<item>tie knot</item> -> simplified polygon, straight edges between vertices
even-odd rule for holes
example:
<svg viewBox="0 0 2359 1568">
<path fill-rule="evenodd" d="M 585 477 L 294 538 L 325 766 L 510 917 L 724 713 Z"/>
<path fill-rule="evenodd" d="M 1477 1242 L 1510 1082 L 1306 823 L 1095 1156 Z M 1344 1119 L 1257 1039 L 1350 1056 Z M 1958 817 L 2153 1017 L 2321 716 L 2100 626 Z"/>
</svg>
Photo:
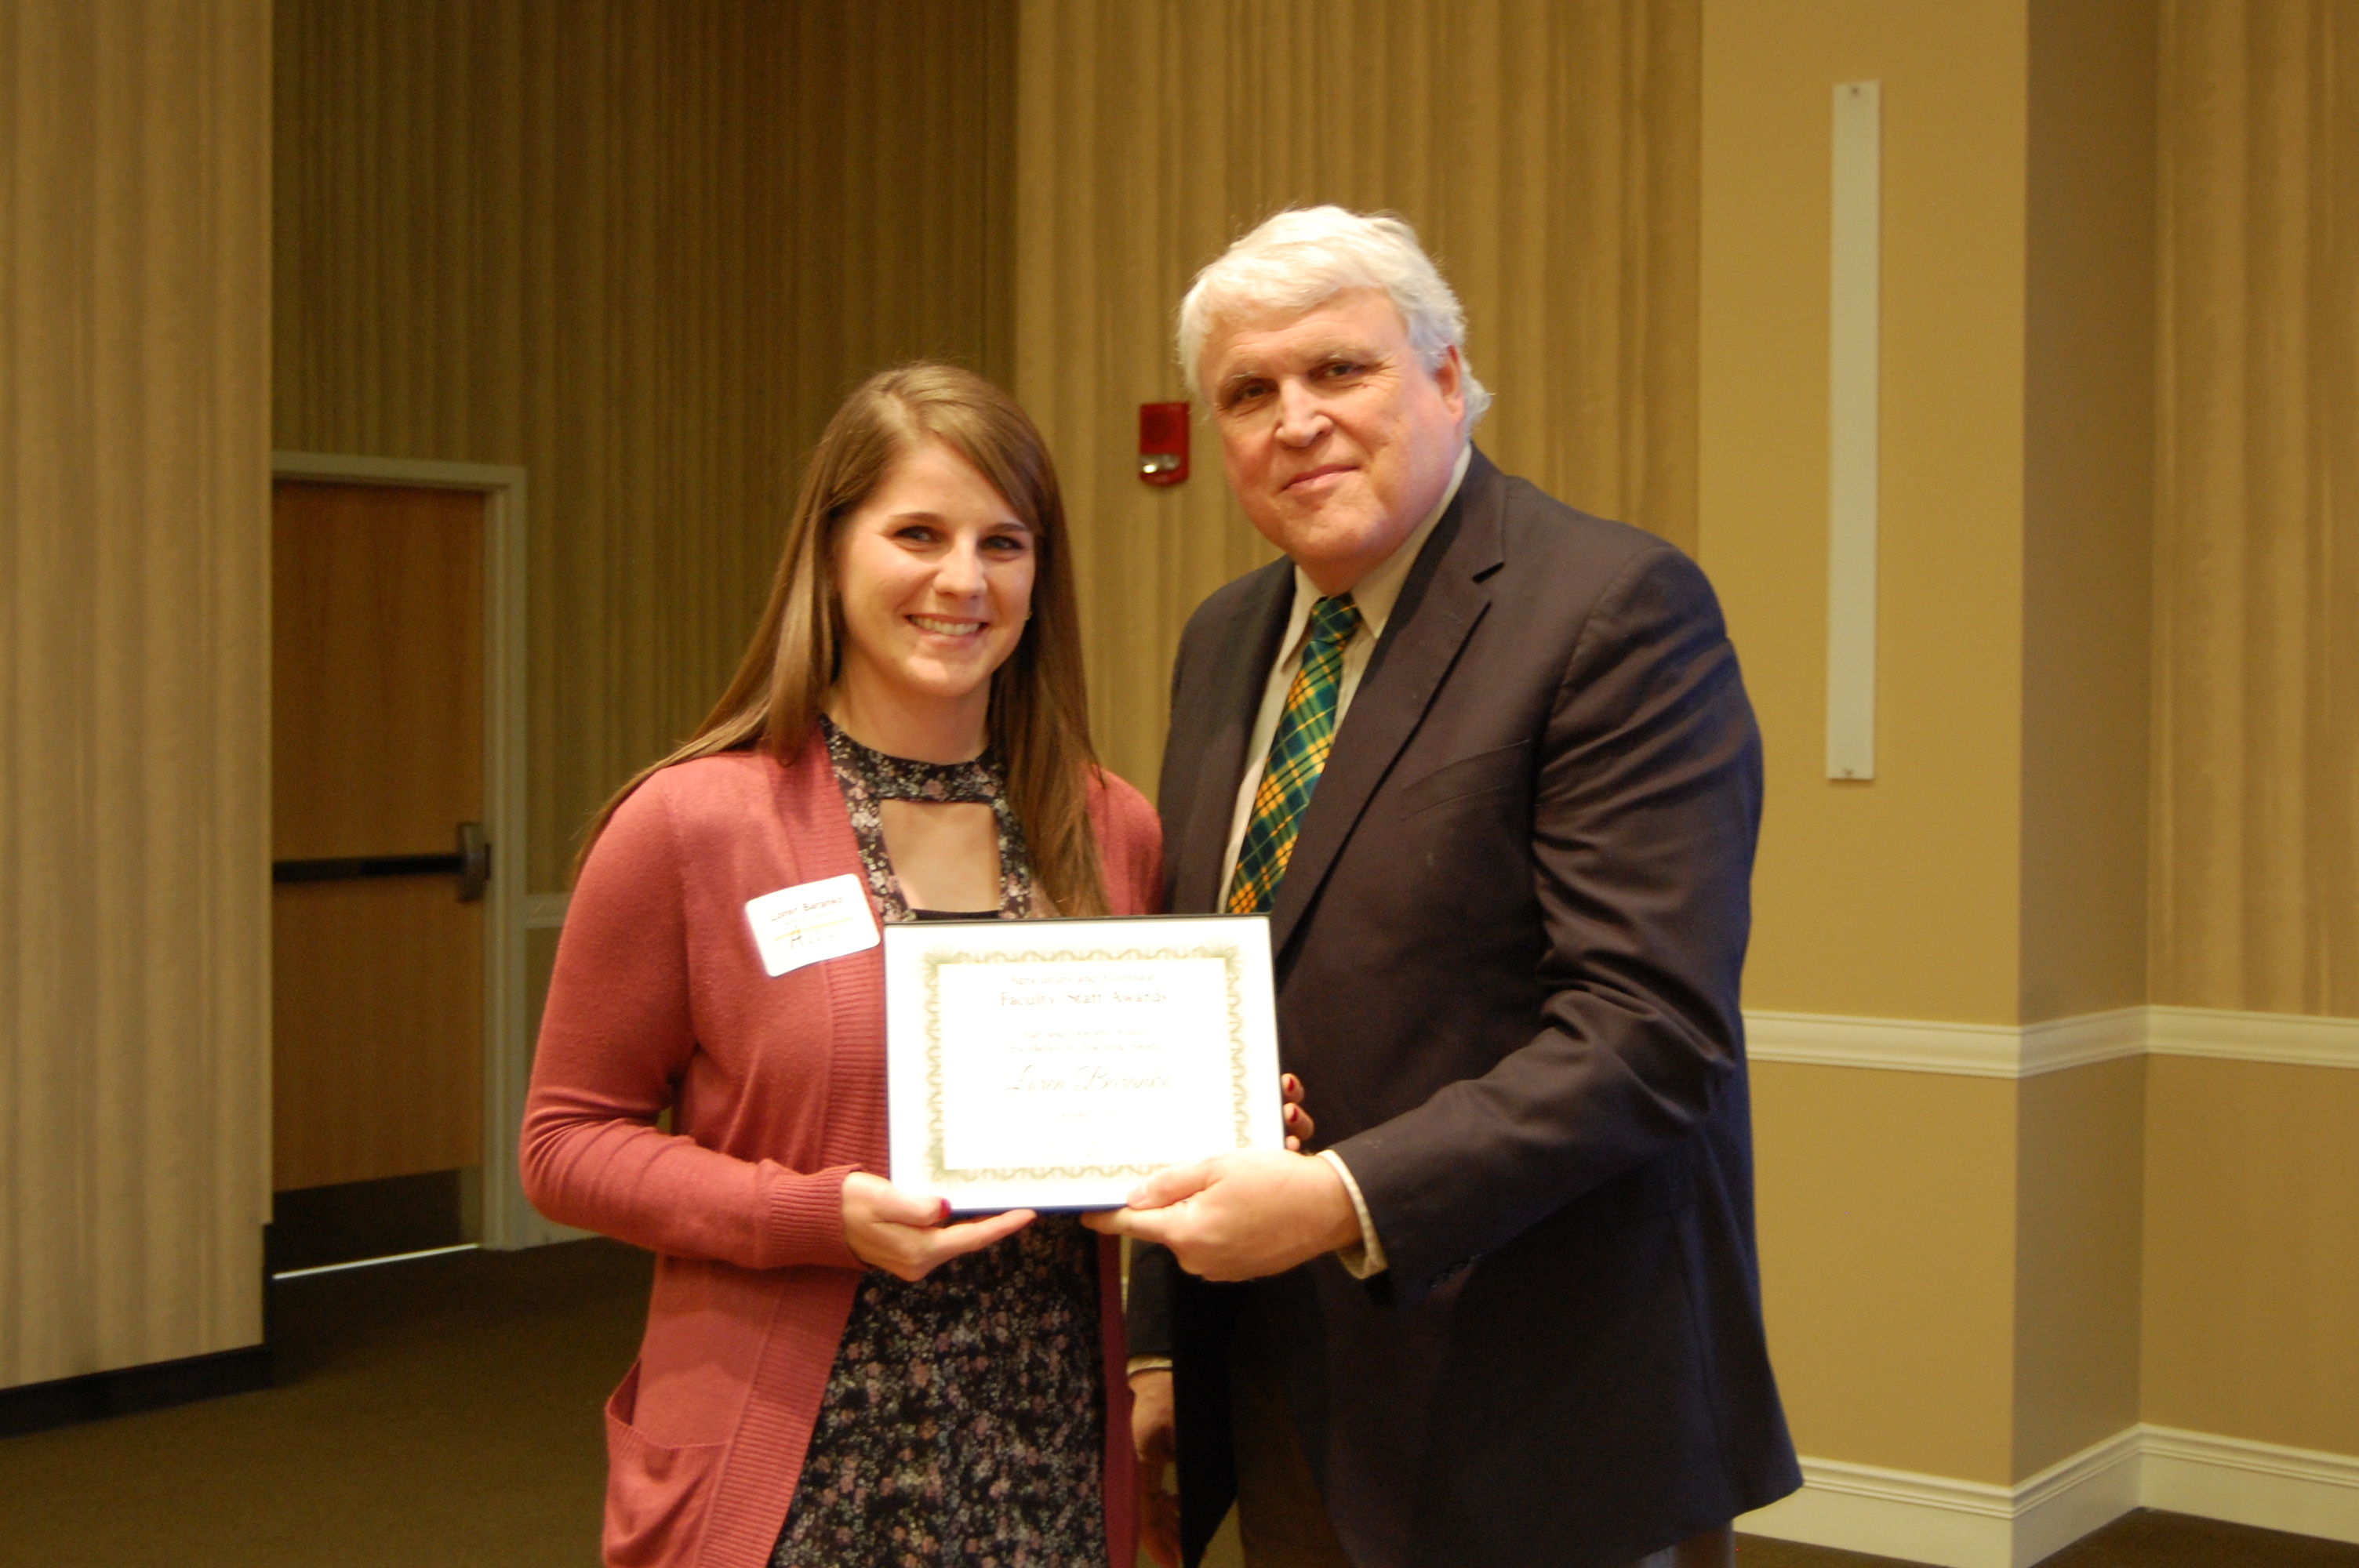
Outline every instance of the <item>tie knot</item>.
<svg viewBox="0 0 2359 1568">
<path fill-rule="evenodd" d="M 1324 643 L 1341 644 L 1348 641 L 1361 623 L 1361 612 L 1349 592 L 1315 600 L 1310 622 L 1309 642 L 1314 644 Z"/>
</svg>

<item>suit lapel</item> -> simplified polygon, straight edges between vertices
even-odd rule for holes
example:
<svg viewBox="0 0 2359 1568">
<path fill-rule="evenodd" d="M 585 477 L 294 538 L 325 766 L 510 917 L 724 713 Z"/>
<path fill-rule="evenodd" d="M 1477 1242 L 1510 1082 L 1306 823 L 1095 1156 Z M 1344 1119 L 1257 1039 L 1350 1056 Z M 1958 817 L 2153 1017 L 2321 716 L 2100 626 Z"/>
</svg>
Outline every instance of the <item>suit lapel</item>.
<svg viewBox="0 0 2359 1568">
<path fill-rule="evenodd" d="M 1375 792 L 1422 719 L 1434 694 L 1490 600 L 1482 580 L 1500 561 L 1504 478 L 1477 450 L 1454 502 L 1436 528 L 1408 578 L 1334 741 L 1271 909 L 1273 953 L 1281 955 Z"/>
<path fill-rule="evenodd" d="M 1293 568 L 1283 557 L 1255 575 L 1224 633 L 1207 694 L 1183 724 L 1177 714 L 1169 741 L 1166 777 L 1189 779 L 1186 815 L 1172 858 L 1171 908 L 1178 913 L 1218 910 L 1221 875 L 1238 790 L 1247 765 L 1246 748 L 1292 603 Z"/>
</svg>

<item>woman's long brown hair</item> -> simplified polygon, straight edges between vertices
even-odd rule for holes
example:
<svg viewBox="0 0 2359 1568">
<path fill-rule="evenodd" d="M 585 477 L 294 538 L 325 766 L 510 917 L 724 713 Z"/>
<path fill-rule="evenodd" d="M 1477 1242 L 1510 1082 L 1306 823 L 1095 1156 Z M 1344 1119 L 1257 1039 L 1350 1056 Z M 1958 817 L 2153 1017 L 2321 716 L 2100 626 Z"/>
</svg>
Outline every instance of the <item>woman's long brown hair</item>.
<svg viewBox="0 0 2359 1568">
<path fill-rule="evenodd" d="M 804 476 L 766 608 L 729 688 L 689 741 L 625 783 L 595 816 L 575 864 L 576 873 L 615 809 L 647 779 L 665 767 L 717 752 L 757 749 L 789 762 L 811 741 L 839 671 L 842 625 L 836 576 L 836 542 L 841 524 L 874 495 L 903 456 L 927 440 L 939 440 L 976 467 L 1032 532 L 1037 557 L 1030 618 L 1015 650 L 992 676 L 988 739 L 1006 767 L 1010 805 L 1024 832 L 1035 883 L 1060 914 L 1099 914 L 1107 909 L 1102 868 L 1087 807 L 1087 783 L 1094 774 L 1077 612 L 1060 494 L 1051 459 L 1036 427 L 1013 399 L 984 379 L 956 366 L 919 362 L 878 373 L 854 391 L 829 422 Z"/>
</svg>

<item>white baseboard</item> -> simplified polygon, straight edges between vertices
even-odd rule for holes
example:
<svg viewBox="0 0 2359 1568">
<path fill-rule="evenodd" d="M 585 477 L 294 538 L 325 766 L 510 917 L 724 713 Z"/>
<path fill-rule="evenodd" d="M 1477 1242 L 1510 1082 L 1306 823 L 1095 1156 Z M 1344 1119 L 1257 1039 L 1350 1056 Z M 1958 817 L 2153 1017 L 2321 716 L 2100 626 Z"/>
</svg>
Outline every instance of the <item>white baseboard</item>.
<svg viewBox="0 0 2359 1568">
<path fill-rule="evenodd" d="M 2027 1568 L 2141 1505 L 2144 1427 L 2133 1427 L 2079 1453 L 2016 1486 L 2011 1568 Z"/>
<path fill-rule="evenodd" d="M 2027 1568 L 2139 1506 L 2359 1543 L 2359 1458 L 2142 1424 L 2126 1430 L 2011 1487 L 1843 1462 L 1803 1459 L 1804 1491 L 1735 1521 L 1740 1531 L 1952 1568 Z"/>
<path fill-rule="evenodd" d="M 2014 1535 L 2012 1488 L 1862 1465 L 1803 1457 L 1804 1489 L 1734 1521 L 1738 1531 L 1951 1568 L 2017 1568 L 2012 1557 Z"/>
<path fill-rule="evenodd" d="M 2146 1426 L 2143 1434 L 2141 1500 L 2147 1507 L 2359 1544 L 2359 1456 L 2338 1454 L 2168 1428 Z"/>
</svg>

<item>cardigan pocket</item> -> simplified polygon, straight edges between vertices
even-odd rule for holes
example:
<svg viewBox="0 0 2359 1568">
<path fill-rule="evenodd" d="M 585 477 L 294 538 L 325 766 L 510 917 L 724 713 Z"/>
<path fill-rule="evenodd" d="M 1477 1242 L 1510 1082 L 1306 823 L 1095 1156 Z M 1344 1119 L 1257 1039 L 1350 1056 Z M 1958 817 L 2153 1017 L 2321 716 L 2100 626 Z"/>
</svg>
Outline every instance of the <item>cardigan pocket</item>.
<svg viewBox="0 0 2359 1568">
<path fill-rule="evenodd" d="M 647 1568 L 690 1562 L 711 1499 L 711 1488 L 728 1444 L 722 1443 L 668 1445 L 656 1443 L 633 1426 L 641 1368 L 636 1361 L 605 1405 L 604 1418 L 610 1465 L 603 1523 L 603 1559 L 610 1568 Z"/>
</svg>

